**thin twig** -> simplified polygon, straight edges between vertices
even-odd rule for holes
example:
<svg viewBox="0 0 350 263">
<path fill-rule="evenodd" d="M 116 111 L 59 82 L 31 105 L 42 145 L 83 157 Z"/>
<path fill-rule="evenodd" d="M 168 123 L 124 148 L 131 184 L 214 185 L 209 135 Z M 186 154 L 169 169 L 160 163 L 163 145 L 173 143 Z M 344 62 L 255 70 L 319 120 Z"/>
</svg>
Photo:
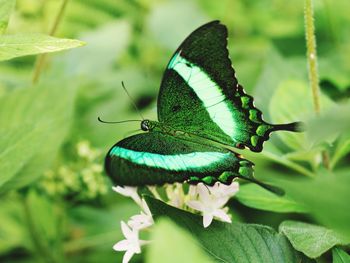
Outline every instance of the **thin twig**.
<svg viewBox="0 0 350 263">
<path fill-rule="evenodd" d="M 32 83 L 34 84 L 38 83 L 40 76 L 41 73 L 46 60 L 47 54 L 45 53 L 37 56 L 37 60 L 36 60 L 33 74 Z M 62 19 L 68 2 L 70 0 L 62 0 L 62 4 L 61 4 L 60 8 L 53 25 L 49 33 L 49 35 L 53 36 L 55 34 Z"/>
</svg>

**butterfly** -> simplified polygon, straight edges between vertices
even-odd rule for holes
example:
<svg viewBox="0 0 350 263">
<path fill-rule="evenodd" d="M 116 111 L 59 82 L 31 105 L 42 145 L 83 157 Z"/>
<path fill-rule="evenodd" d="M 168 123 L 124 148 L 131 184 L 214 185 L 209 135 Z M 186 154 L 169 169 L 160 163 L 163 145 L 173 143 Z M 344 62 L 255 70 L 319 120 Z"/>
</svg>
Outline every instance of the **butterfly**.
<svg viewBox="0 0 350 263">
<path fill-rule="evenodd" d="M 262 113 L 254 105 L 252 97 L 246 93 L 235 77 L 235 72 L 231 64 L 227 47 L 227 28 L 218 21 L 212 21 L 198 28 L 187 37 L 175 52 L 166 67 L 160 87 L 157 103 L 158 121 L 146 120 L 141 120 L 141 129 L 146 132 L 125 138 L 118 142 L 109 150 L 105 159 L 105 170 L 115 184 L 132 186 L 161 185 L 166 183 L 185 182 L 192 184 L 202 183 L 211 186 L 217 182 L 230 184 L 235 177 L 242 178 L 252 181 L 269 188 L 266 184 L 257 181 L 253 176 L 253 163 L 235 152 L 234 148 L 247 148 L 255 152 L 262 152 L 263 144 L 268 139 L 271 132 L 279 130 L 294 131 L 299 131 L 300 123 L 296 122 L 276 125 L 265 122 L 262 118 Z"/>
</svg>

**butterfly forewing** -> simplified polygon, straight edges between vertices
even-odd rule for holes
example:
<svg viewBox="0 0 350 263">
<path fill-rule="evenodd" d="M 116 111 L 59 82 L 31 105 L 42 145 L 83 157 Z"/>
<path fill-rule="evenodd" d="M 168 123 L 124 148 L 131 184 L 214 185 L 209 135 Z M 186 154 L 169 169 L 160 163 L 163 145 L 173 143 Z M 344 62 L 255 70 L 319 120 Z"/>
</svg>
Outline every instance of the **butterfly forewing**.
<svg viewBox="0 0 350 263">
<path fill-rule="evenodd" d="M 263 142 L 268 139 L 269 133 L 277 127 L 264 122 L 260 111 L 254 107 L 252 97 L 246 94 L 235 77 L 235 73 L 232 67 L 227 48 L 227 28 L 216 20 L 195 30 L 179 47 L 168 64 L 163 77 L 158 98 L 158 115 L 159 121 L 171 126 L 176 130 L 181 130 L 231 146 L 240 147 L 246 146 L 254 151 L 261 151 Z"/>
</svg>

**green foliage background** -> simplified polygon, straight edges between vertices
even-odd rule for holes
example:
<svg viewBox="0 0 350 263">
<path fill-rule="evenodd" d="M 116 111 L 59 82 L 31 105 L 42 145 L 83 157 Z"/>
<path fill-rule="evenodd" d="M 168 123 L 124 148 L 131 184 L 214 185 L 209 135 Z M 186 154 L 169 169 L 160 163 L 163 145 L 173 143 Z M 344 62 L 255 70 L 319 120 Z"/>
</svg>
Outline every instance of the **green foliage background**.
<svg viewBox="0 0 350 263">
<path fill-rule="evenodd" d="M 282 187 L 287 191 L 286 197 L 278 197 L 254 185 L 243 185 L 238 195 L 230 204 L 235 223 L 231 227 L 218 224 L 207 230 L 193 228 L 198 218 L 182 214 L 152 200 L 148 200 L 153 213 L 167 215 L 173 222 L 165 220 L 155 227 L 152 237 L 155 241 L 147 253 L 134 257 L 133 262 L 166 262 L 164 258 L 179 244 L 188 251 L 188 262 L 257 262 L 263 258 L 268 262 L 277 251 L 293 251 L 282 259 L 287 262 L 315 260 L 319 262 L 350 262 L 346 252 L 350 239 L 350 215 L 348 203 L 350 199 L 350 106 L 349 102 L 350 86 L 350 2 L 346 0 L 332 0 L 315 1 L 314 5 L 321 94 L 321 116 L 315 116 L 308 79 L 303 10 L 305 1 L 265 0 L 254 1 L 234 0 L 213 1 L 209 0 L 72 0 L 68 1 L 54 38 L 47 36 L 61 7 L 62 0 L 0 0 L 0 88 L 0 262 L 121 262 L 122 254 L 112 250 L 113 244 L 122 239 L 119 222 L 138 212 L 136 205 L 112 192 L 110 183 L 101 170 L 104 154 L 112 144 L 139 128 L 137 123 L 117 126 L 105 125 L 97 122 L 98 115 L 107 120 L 122 120 L 140 118 L 120 86 L 123 80 L 145 117 L 156 119 L 156 98 L 163 70 L 174 50 L 187 35 L 200 25 L 219 18 L 229 29 L 229 50 L 239 81 L 255 99 L 256 106 L 262 110 L 267 121 L 279 123 L 301 120 L 306 123 L 307 131 L 302 134 L 279 133 L 273 135 L 262 153 L 256 154 L 244 151 L 244 155 L 256 164 L 256 177 Z M 252 243 L 242 240 L 242 248 L 236 250 L 229 239 L 221 240 L 222 246 L 215 251 L 215 244 L 220 236 L 246 232 L 243 236 L 251 236 Z M 78 47 L 82 47 L 47 56 L 38 82 L 33 83 L 34 68 L 38 67 L 36 54 Z M 260 237 L 276 248 L 270 256 L 260 248 Z M 183 227 L 184 234 L 176 236 L 174 222 Z M 180 249 L 172 259 L 184 262 Z M 252 244 L 259 247 L 257 254 L 249 254 Z M 173 233 L 174 239 L 169 241 L 166 232 Z M 223 258 L 209 257 L 220 253 Z M 236 255 L 244 261 L 233 260 Z M 244 223 L 260 224 L 265 226 L 248 225 Z"/>
</svg>

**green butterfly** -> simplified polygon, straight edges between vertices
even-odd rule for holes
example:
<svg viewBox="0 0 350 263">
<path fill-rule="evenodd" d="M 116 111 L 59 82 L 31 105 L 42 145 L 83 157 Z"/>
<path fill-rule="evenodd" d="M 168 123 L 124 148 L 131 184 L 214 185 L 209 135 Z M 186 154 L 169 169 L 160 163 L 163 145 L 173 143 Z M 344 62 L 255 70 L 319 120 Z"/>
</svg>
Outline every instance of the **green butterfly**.
<svg viewBox="0 0 350 263">
<path fill-rule="evenodd" d="M 183 182 L 194 184 L 201 182 L 207 185 L 212 185 L 218 181 L 225 184 L 230 184 L 235 177 L 242 178 L 267 186 L 255 180 L 253 176 L 253 163 L 243 158 L 232 150 L 233 147 L 242 149 L 246 147 L 255 152 L 261 152 L 264 141 L 268 140 L 270 132 L 278 130 L 297 131 L 300 123 L 293 123 L 278 125 L 269 124 L 262 120 L 262 112 L 253 106 L 253 98 L 245 93 L 235 76 L 235 72 L 232 67 L 227 48 L 227 28 L 218 21 L 213 21 L 202 26 L 189 35 L 174 53 L 164 73 L 158 97 L 158 121 L 145 120 L 141 121 L 141 129 L 147 133 L 138 134 L 124 139 L 113 146 L 109 151 L 105 160 L 105 168 L 114 183 L 118 185 L 140 186 L 147 185 L 161 185 L 166 183 Z"/>
</svg>

